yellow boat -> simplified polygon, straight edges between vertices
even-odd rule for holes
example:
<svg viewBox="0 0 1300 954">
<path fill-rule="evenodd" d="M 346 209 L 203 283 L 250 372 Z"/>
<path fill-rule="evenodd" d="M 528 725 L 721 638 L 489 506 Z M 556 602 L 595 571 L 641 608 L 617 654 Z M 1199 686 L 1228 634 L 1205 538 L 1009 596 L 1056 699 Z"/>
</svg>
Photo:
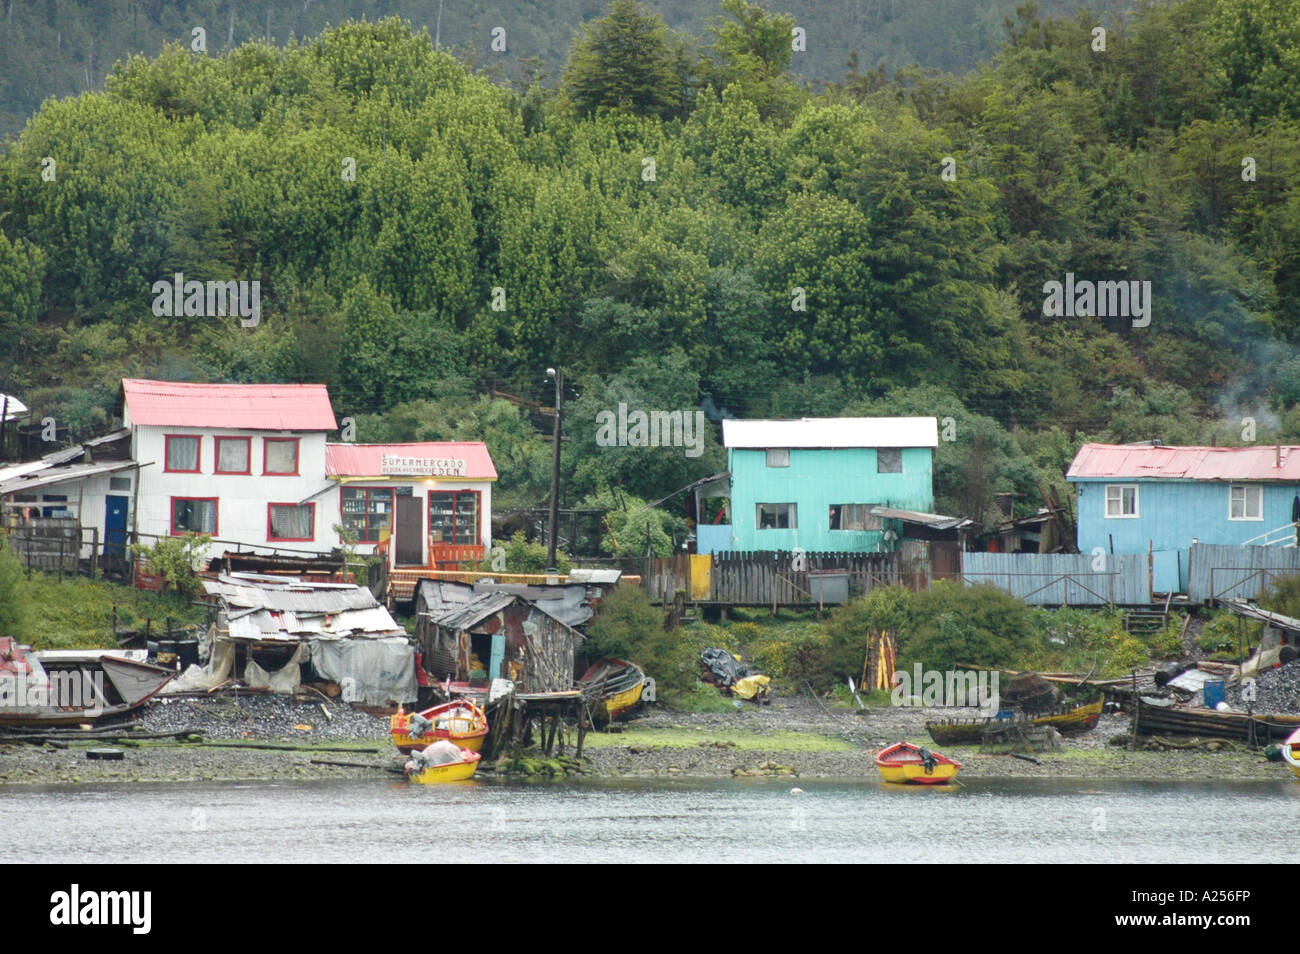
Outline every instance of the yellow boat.
<svg viewBox="0 0 1300 954">
<path fill-rule="evenodd" d="M 1289 736 L 1281 748 L 1282 757 L 1296 777 L 1300 779 L 1300 728 Z"/>
<path fill-rule="evenodd" d="M 479 751 L 489 731 L 489 726 L 483 709 L 470 700 L 462 699 L 435 706 L 420 713 L 408 714 L 402 707 L 390 718 L 390 734 L 397 748 L 404 753 L 422 749 L 435 741 L 444 739 L 452 742 L 461 748 Z M 418 720 L 424 728 L 423 733 L 412 735 L 412 719 Z"/>
<path fill-rule="evenodd" d="M 904 741 L 900 741 L 880 751 L 875 757 L 875 764 L 883 779 L 891 783 L 934 785 L 946 784 L 954 779 L 961 766 L 959 762 L 940 754 Z"/>
<path fill-rule="evenodd" d="M 644 697 L 650 701 L 645 692 L 648 682 L 643 671 L 636 664 L 620 659 L 602 659 L 589 669 L 580 682 L 585 695 L 598 697 L 598 703 L 594 706 L 593 715 L 598 722 L 609 722 L 629 713 L 641 703 Z"/>
<path fill-rule="evenodd" d="M 462 748 L 462 761 L 438 765 L 431 765 L 413 769 L 411 762 L 407 763 L 407 778 L 410 783 L 431 784 L 465 780 L 470 778 L 475 774 L 481 758 L 480 753 Z"/>
</svg>

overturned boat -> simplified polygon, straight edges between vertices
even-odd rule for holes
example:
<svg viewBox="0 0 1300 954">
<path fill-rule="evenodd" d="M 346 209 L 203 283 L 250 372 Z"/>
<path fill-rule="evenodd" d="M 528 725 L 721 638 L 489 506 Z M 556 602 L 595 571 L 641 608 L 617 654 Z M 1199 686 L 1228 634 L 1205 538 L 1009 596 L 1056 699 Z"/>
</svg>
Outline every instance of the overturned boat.
<svg viewBox="0 0 1300 954">
<path fill-rule="evenodd" d="M 145 662 L 134 654 L 118 650 L 32 651 L 9 637 L 0 637 L 0 726 L 27 728 L 95 723 L 124 716 L 139 709 L 176 675 L 173 671 Z"/>
</svg>

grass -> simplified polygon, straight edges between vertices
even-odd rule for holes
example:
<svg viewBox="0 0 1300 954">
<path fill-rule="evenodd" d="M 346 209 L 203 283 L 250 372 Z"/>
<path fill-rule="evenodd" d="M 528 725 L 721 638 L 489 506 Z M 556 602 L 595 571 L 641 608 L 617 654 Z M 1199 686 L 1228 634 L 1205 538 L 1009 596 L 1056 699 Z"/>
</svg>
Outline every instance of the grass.
<svg viewBox="0 0 1300 954">
<path fill-rule="evenodd" d="M 770 732 L 722 731 L 684 728 L 676 729 L 647 729 L 631 728 L 617 734 L 594 732 L 588 734 L 584 743 L 586 747 L 603 748 L 625 747 L 635 745 L 680 749 L 697 748 L 703 743 L 735 743 L 726 747 L 741 750 L 820 752 L 854 751 L 857 747 L 841 739 L 810 732 Z"/>
<path fill-rule="evenodd" d="M 167 616 L 173 617 L 173 627 L 204 622 L 207 617 L 206 610 L 186 604 L 174 594 L 159 594 L 103 581 L 93 581 L 79 577 L 59 578 L 55 575 L 33 570 L 30 579 L 24 576 L 16 588 L 16 598 L 23 607 L 23 631 L 18 636 L 35 649 L 80 649 L 117 647 L 112 635 L 113 605 L 118 605 L 118 629 L 144 629 L 145 619 L 152 619 L 154 630 L 162 630 Z"/>
<path fill-rule="evenodd" d="M 734 711 L 736 700 L 724 695 L 715 687 L 698 681 L 690 691 L 670 691 L 665 695 L 664 704 L 676 710 L 697 713 L 720 713 Z"/>
</svg>

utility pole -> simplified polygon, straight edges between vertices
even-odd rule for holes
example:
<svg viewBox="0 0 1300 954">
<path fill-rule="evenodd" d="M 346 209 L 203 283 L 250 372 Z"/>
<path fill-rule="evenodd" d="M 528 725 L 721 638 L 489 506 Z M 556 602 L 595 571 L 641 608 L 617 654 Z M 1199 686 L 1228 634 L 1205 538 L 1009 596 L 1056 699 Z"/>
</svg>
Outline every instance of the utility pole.
<svg viewBox="0 0 1300 954">
<path fill-rule="evenodd" d="M 547 374 L 555 380 L 556 396 L 553 435 L 553 454 L 549 511 L 548 556 L 548 573 L 556 572 L 557 526 L 561 428 L 562 424 L 563 392 L 563 371 L 559 368 L 547 368 Z"/>
</svg>

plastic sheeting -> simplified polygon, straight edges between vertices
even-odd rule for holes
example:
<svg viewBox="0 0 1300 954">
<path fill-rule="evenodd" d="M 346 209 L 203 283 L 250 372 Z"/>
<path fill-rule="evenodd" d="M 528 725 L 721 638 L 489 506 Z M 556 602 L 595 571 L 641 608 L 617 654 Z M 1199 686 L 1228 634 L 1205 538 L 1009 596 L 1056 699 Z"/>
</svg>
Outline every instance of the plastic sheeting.
<svg viewBox="0 0 1300 954">
<path fill-rule="evenodd" d="M 160 690 L 160 694 L 166 694 L 209 690 L 225 682 L 230 676 L 234 664 L 235 646 L 231 640 L 213 640 L 210 658 L 206 666 L 192 665 L 179 676 L 173 679 Z"/>
<path fill-rule="evenodd" d="M 403 636 L 380 639 L 350 640 L 310 639 L 311 662 L 318 676 L 340 684 L 342 701 L 377 706 L 416 701 L 418 691 L 414 647 Z"/>
<path fill-rule="evenodd" d="M 245 684 L 251 688 L 268 690 L 279 693 L 293 693 L 299 688 L 301 681 L 301 672 L 300 665 L 309 655 L 306 644 L 300 644 L 295 650 L 292 656 L 283 667 L 272 672 L 264 669 L 250 657 L 247 662 L 244 674 Z"/>
</svg>

